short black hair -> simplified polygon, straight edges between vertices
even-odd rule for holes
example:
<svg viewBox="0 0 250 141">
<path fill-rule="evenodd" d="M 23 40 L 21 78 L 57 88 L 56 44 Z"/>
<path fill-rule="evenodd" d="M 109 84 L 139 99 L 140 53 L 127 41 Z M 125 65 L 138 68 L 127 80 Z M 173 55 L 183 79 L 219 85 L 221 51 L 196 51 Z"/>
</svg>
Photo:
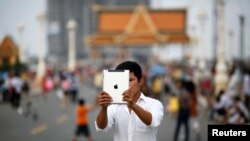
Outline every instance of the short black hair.
<svg viewBox="0 0 250 141">
<path fill-rule="evenodd" d="M 81 98 L 81 100 L 80 98 L 78 102 L 79 104 L 80 105 L 84 105 L 85 104 L 85 100 Z"/>
<path fill-rule="evenodd" d="M 190 80 L 183 80 L 184 87 L 187 91 L 192 93 L 195 92 L 195 88 L 196 90 L 194 82 Z"/>
<path fill-rule="evenodd" d="M 134 73 L 134 74 L 137 78 L 139 81 L 142 77 L 142 71 L 141 67 L 137 62 L 131 61 L 126 61 L 121 63 L 114 69 L 117 70 L 129 70 L 129 71 Z"/>
</svg>

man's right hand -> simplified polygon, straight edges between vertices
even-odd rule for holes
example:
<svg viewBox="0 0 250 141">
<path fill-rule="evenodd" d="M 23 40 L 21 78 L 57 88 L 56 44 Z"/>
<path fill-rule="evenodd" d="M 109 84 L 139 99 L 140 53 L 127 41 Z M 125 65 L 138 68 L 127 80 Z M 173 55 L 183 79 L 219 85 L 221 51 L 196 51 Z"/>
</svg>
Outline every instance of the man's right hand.
<svg viewBox="0 0 250 141">
<path fill-rule="evenodd" d="M 103 91 L 98 95 L 97 99 L 98 105 L 102 107 L 103 108 L 107 108 L 111 103 L 113 101 L 111 96 L 107 93 L 104 91 Z"/>
</svg>

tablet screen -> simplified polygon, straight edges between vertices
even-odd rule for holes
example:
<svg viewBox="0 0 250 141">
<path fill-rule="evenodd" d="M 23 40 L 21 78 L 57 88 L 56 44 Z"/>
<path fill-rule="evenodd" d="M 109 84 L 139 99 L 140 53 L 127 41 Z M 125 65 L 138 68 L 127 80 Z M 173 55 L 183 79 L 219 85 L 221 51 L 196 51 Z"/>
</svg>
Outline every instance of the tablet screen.
<svg viewBox="0 0 250 141">
<path fill-rule="evenodd" d="M 103 70 L 103 90 L 109 94 L 112 98 L 113 99 L 112 103 L 120 104 L 123 103 L 127 103 L 121 99 L 123 98 L 122 96 L 123 92 L 128 89 L 129 85 L 129 70 Z"/>
</svg>

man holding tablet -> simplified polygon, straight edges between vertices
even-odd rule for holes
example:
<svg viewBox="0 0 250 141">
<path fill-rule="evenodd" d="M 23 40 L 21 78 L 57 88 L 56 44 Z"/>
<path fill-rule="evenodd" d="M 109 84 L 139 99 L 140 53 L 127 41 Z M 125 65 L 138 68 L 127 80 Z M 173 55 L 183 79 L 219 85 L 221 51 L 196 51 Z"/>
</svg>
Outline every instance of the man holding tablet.
<svg viewBox="0 0 250 141">
<path fill-rule="evenodd" d="M 122 97 L 125 103 L 121 104 L 112 103 L 113 99 L 108 93 L 104 91 L 100 92 L 97 99 L 98 103 L 101 108 L 97 116 L 95 124 L 97 131 L 106 131 L 113 127 L 114 131 L 114 141 L 156 141 L 157 129 L 160 124 L 163 117 L 163 106 L 160 101 L 145 96 L 141 91 L 141 87 L 143 83 L 142 80 L 142 71 L 140 66 L 136 62 L 130 61 L 125 61 L 117 66 L 115 70 L 129 70 L 129 85 L 128 89 L 123 92 Z"/>
</svg>

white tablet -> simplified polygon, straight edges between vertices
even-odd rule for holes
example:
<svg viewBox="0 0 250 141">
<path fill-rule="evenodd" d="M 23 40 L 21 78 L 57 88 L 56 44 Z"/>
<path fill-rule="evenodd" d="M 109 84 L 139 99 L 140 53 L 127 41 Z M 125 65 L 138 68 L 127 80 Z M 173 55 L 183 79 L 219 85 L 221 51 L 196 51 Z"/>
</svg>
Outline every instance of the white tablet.
<svg viewBox="0 0 250 141">
<path fill-rule="evenodd" d="M 103 70 L 103 90 L 109 94 L 112 98 L 113 99 L 112 103 L 115 104 L 120 104 L 127 103 L 121 99 L 123 99 L 123 97 L 122 95 L 124 91 L 128 89 L 129 85 L 129 70 Z"/>
</svg>

